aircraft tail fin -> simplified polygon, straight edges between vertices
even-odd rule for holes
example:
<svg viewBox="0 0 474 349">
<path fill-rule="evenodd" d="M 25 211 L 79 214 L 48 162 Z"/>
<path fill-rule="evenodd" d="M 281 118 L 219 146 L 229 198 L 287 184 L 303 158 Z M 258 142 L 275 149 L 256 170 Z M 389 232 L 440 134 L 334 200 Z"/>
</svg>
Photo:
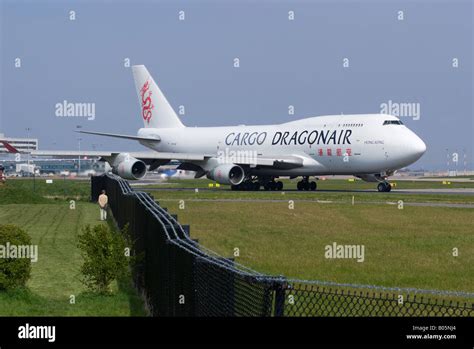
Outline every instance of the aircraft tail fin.
<svg viewBox="0 0 474 349">
<path fill-rule="evenodd" d="M 7 141 L 1 140 L 0 139 L 0 144 L 1 142 L 9 153 L 19 153 L 19 150 L 14 147 L 9 143 Z"/>
<path fill-rule="evenodd" d="M 137 65 L 132 67 L 133 74 L 138 95 L 142 118 L 144 122 L 145 128 L 180 128 L 184 127 L 181 121 L 152 77 L 144 65 Z"/>
</svg>

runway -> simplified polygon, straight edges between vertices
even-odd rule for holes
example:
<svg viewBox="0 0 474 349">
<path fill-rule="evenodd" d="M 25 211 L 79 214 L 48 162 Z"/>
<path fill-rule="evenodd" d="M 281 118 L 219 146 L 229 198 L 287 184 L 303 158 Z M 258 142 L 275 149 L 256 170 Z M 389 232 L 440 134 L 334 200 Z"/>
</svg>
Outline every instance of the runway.
<svg viewBox="0 0 474 349">
<path fill-rule="evenodd" d="M 289 199 L 293 200 L 295 203 L 300 202 L 305 202 L 323 204 L 338 204 L 345 203 L 351 206 L 351 202 L 346 202 L 327 200 L 321 200 L 299 199 L 289 198 L 287 199 L 187 199 L 184 201 L 193 202 L 227 202 L 250 203 L 266 203 L 270 202 L 277 203 L 288 203 Z M 474 209 L 474 204 L 443 203 L 421 202 L 404 202 L 403 205 L 406 206 L 435 207 L 465 208 Z M 355 201 L 354 205 L 366 204 L 389 205 L 398 205 L 398 202 L 392 201 L 365 201 L 359 202 Z M 175 201 L 179 201 L 183 199 L 159 199 L 160 202 Z"/>
<path fill-rule="evenodd" d="M 391 195 L 399 193 L 400 194 L 432 195 L 434 194 L 451 195 L 474 195 L 474 188 L 448 188 L 444 189 L 394 189 L 389 193 L 383 193 Z M 310 193 L 314 194 L 319 192 L 324 193 L 362 193 L 371 194 L 378 193 L 376 189 L 359 189 L 355 190 L 333 189 L 318 189 L 315 191 L 298 191 L 297 189 L 283 190 L 285 192 Z M 137 183 L 137 184 L 132 186 L 136 189 L 140 189 L 148 191 L 195 191 L 195 188 L 175 188 L 177 187 L 150 188 L 145 185 Z M 201 191 L 233 191 L 229 189 L 203 188 L 197 188 Z M 260 190 L 260 192 L 271 193 L 282 193 L 278 191 L 268 191 Z M 252 193 L 259 193 L 255 191 L 248 191 Z"/>
</svg>

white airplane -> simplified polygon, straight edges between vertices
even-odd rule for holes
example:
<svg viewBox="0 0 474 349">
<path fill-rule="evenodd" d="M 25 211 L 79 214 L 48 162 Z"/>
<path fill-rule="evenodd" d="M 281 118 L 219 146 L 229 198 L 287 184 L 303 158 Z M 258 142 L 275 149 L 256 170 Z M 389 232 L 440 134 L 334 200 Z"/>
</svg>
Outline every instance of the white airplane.
<svg viewBox="0 0 474 349">
<path fill-rule="evenodd" d="M 126 179 L 142 179 L 148 170 L 153 170 L 173 160 L 182 162 L 177 169 L 196 171 L 196 179 L 205 176 L 221 184 L 230 184 L 232 189 L 259 190 L 262 186 L 267 190 L 283 190 L 283 182 L 274 180 L 283 176 L 303 178 L 297 185 L 298 190 L 317 190 L 316 181 L 310 181 L 310 176 L 335 175 L 353 175 L 369 182 L 379 182 L 377 189 L 381 192 L 389 192 L 392 188 L 386 179 L 397 170 L 416 162 L 426 151 L 426 144 L 396 117 L 383 114 L 337 115 L 312 117 L 275 125 L 204 127 L 185 127 L 144 65 L 132 66 L 144 127 L 139 129 L 136 136 L 100 132 L 78 131 L 82 133 L 135 140 L 153 151 L 135 153 L 90 151 L 78 152 L 30 151 L 32 155 L 69 156 L 96 156 L 105 159 L 111 166 L 114 173 Z"/>
</svg>

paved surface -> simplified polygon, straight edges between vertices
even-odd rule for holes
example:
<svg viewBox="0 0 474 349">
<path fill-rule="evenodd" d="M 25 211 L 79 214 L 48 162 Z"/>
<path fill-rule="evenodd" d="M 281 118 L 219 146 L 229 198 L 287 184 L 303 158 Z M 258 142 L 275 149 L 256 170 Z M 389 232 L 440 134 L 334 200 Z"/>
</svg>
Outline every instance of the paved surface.
<svg viewBox="0 0 474 349">
<path fill-rule="evenodd" d="M 344 203 L 350 205 L 352 203 L 348 201 L 342 202 L 343 201 L 320 200 L 300 199 L 296 199 L 290 197 L 286 199 L 185 199 L 185 201 L 198 202 L 235 202 L 246 203 L 251 202 L 255 203 L 276 202 L 282 202 L 287 203 L 289 199 L 295 202 L 307 202 L 323 204 L 339 204 Z M 474 204 L 459 204 L 455 203 L 429 202 L 404 202 L 403 205 L 406 206 L 438 207 L 466 208 L 474 209 Z M 390 205 L 398 205 L 398 202 L 394 201 L 361 201 L 359 202 L 355 201 L 355 205 L 366 204 L 375 204 L 379 205 L 383 204 Z M 183 199 L 159 199 L 160 202 L 179 201 Z"/>
<path fill-rule="evenodd" d="M 445 189 L 392 189 L 392 194 L 400 193 L 403 194 L 412 194 L 423 195 L 442 194 L 447 195 L 451 194 L 456 195 L 474 195 L 474 188 L 447 188 Z M 316 192 L 329 193 L 367 193 L 369 194 L 378 193 L 376 189 L 360 189 L 356 190 L 330 189 L 320 189 L 318 188 Z M 142 184 L 138 185 L 133 185 L 133 187 L 137 189 L 140 187 L 148 191 L 194 191 L 196 188 L 180 188 L 174 187 L 152 188 L 148 188 Z M 215 188 L 199 188 L 199 191 L 216 190 Z M 283 190 L 286 192 L 301 192 L 296 189 L 292 189 L 290 190 Z M 217 189 L 222 190 L 230 191 L 230 189 Z M 316 193 L 314 192 L 308 191 L 307 193 Z M 306 193 L 302 190 L 301 193 Z M 265 192 L 263 189 L 261 192 Z M 253 193 L 257 193 L 252 191 L 251 191 Z"/>
</svg>

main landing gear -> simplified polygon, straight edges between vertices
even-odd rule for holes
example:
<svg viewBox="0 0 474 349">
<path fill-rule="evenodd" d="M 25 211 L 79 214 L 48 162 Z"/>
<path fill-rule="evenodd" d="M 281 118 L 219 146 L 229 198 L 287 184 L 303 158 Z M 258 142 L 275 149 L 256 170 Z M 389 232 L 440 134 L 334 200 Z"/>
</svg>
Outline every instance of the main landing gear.
<svg viewBox="0 0 474 349">
<path fill-rule="evenodd" d="M 306 191 L 310 191 L 308 190 L 314 191 L 317 189 L 317 185 L 315 181 L 309 181 L 309 177 L 304 175 L 303 180 L 302 180 L 297 183 L 297 189 L 300 191 L 304 190 Z"/>
<path fill-rule="evenodd" d="M 237 185 L 232 185 L 231 188 L 233 190 L 254 191 L 258 191 L 263 185 L 264 190 L 269 191 L 281 191 L 283 188 L 283 183 L 280 181 L 275 181 L 274 177 L 261 178 L 257 177 L 249 177 L 244 180 L 241 184 Z"/>
<path fill-rule="evenodd" d="M 265 190 L 268 191 L 270 190 L 275 191 L 281 191 L 283 188 L 283 183 L 280 181 L 276 181 L 273 179 L 263 184 Z"/>
<path fill-rule="evenodd" d="M 390 192 L 392 188 L 392 186 L 387 182 L 380 182 L 377 186 L 378 191 L 381 192 Z"/>
<path fill-rule="evenodd" d="M 253 176 L 251 177 L 247 177 L 241 184 L 237 185 L 232 185 L 231 188 L 232 190 L 253 191 L 258 191 L 262 186 L 265 191 L 283 191 L 283 182 L 276 180 L 275 181 L 275 177 L 261 177 Z M 297 189 L 300 191 L 315 191 L 317 188 L 317 183 L 314 181 L 309 181 L 309 176 L 304 176 L 302 180 L 297 183 Z"/>
</svg>

